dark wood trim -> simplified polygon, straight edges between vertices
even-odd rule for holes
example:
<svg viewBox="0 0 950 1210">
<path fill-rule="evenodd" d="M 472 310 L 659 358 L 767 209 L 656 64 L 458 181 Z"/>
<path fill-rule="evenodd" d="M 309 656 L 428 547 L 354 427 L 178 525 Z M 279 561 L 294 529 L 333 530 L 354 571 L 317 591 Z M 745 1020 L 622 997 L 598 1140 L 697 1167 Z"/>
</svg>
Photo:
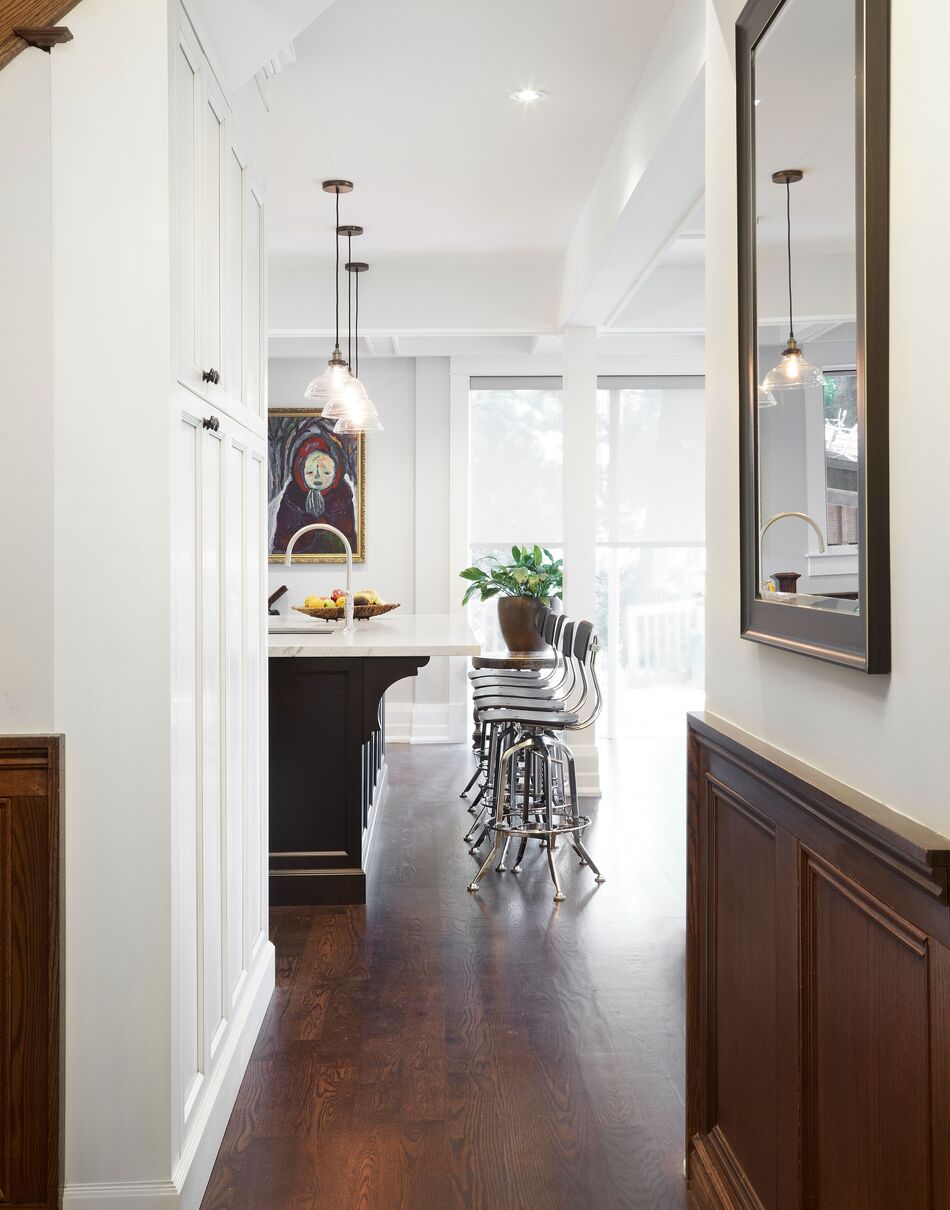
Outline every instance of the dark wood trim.
<svg viewBox="0 0 950 1210">
<path fill-rule="evenodd" d="M 43 35 L 51 32 L 56 35 L 50 45 L 67 40 L 66 35 L 72 36 L 68 30 L 60 32 L 53 29 L 77 4 L 78 0 L 8 0 L 0 0 L 0 70 L 30 45 L 42 45 L 37 41 L 27 41 L 22 35 Z M 40 48 L 48 50 L 48 45 Z"/>
<path fill-rule="evenodd" d="M 62 883 L 60 865 L 63 742 L 61 736 L 0 737 L 0 1203 L 14 1207 L 53 1208 L 59 1204 L 62 1163 L 61 1096 L 63 1074 L 60 1049 L 62 1010 L 61 956 L 62 946 Z"/>
<path fill-rule="evenodd" d="M 947 896 L 950 839 L 847 787 L 712 715 L 691 715 L 688 735 L 687 1006 L 687 1169 L 694 1197 L 707 1210 L 779 1210 L 827 1206 L 840 1210 L 926 1210 L 950 1205 L 950 907 Z"/>
<path fill-rule="evenodd" d="M 749 0 L 736 24 L 738 205 L 738 263 L 740 423 L 741 637 L 759 643 L 871 673 L 890 672 L 889 469 L 888 434 L 889 353 L 889 72 L 890 0 L 855 0 L 857 17 L 856 147 L 858 268 L 857 363 L 859 434 L 859 551 L 860 617 L 763 600 L 759 594 L 758 440 L 756 294 L 754 97 L 754 48 L 788 0 Z"/>
</svg>

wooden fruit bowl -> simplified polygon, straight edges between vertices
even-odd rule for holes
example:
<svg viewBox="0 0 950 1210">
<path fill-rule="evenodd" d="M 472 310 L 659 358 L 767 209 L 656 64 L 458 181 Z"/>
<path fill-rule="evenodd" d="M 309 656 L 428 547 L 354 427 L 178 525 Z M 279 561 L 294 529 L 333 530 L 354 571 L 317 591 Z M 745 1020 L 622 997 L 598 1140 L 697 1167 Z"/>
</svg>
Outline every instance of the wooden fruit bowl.
<svg viewBox="0 0 950 1210">
<path fill-rule="evenodd" d="M 353 610 L 354 619 L 363 620 L 380 616 L 400 607 L 398 603 L 387 603 L 379 605 L 354 605 Z M 331 621 L 344 621 L 345 613 L 343 609 L 335 608 L 325 608 L 315 609 L 302 606 L 292 606 L 293 609 L 310 617 Z"/>
</svg>

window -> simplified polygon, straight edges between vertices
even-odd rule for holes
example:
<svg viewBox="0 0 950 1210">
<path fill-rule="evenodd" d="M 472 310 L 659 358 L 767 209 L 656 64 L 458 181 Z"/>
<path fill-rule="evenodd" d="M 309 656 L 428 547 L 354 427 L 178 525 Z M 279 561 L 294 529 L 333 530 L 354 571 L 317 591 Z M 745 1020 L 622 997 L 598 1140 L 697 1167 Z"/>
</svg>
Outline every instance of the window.
<svg viewBox="0 0 950 1210">
<path fill-rule="evenodd" d="M 509 560 L 513 544 L 538 544 L 551 550 L 559 558 L 562 552 L 563 482 L 563 413 L 559 378 L 472 378 L 470 394 L 470 455 L 471 475 L 470 554 L 472 562 L 491 554 Z M 498 629 L 496 601 L 470 603 L 470 621 L 485 651 L 505 648 Z"/>
<path fill-rule="evenodd" d="M 607 647 L 600 671 L 606 698 L 606 734 L 614 736 L 681 734 L 687 710 L 701 708 L 703 699 L 705 543 L 704 538 L 704 398 L 702 378 L 664 378 L 601 379 L 598 395 L 598 480 L 597 521 L 598 627 Z"/>
<path fill-rule="evenodd" d="M 825 372 L 826 384 L 824 391 L 824 455 L 827 545 L 832 546 L 858 544 L 858 437 L 856 373 L 853 369 Z"/>
</svg>

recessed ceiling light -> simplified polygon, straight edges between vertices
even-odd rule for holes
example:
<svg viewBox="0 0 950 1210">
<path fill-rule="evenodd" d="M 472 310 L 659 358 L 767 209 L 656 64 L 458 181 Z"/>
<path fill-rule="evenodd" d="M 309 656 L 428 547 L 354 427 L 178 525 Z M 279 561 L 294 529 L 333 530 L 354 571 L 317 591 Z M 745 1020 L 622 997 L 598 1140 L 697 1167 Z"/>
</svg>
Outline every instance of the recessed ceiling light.
<svg viewBox="0 0 950 1210">
<path fill-rule="evenodd" d="M 513 92 L 509 98 L 515 101 L 526 104 L 532 104 L 544 101 L 548 99 L 548 93 L 542 90 L 527 88 Z"/>
</svg>

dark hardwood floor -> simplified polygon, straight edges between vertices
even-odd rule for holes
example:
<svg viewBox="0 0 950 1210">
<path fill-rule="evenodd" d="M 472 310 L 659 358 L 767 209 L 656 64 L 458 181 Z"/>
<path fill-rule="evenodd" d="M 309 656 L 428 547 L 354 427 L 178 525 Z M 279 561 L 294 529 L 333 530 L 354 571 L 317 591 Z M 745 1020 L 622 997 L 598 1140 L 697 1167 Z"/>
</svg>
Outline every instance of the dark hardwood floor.
<svg viewBox="0 0 950 1210">
<path fill-rule="evenodd" d="M 390 747 L 392 787 L 370 871 L 370 903 L 364 908 L 281 908 L 271 911 L 279 983 L 247 1072 L 203 1202 L 204 1210 L 682 1210 L 688 1205 L 683 1180 L 685 810 L 685 750 L 682 740 L 650 740 L 608 745 L 605 792 L 589 842 L 608 879 L 598 888 L 589 872 L 561 855 L 567 901 L 555 906 L 542 853 L 526 859 L 524 874 L 491 875 L 475 897 L 466 891 L 474 863 L 459 839 L 469 819 L 457 794 L 468 775 L 470 756 L 463 748 Z"/>
</svg>

